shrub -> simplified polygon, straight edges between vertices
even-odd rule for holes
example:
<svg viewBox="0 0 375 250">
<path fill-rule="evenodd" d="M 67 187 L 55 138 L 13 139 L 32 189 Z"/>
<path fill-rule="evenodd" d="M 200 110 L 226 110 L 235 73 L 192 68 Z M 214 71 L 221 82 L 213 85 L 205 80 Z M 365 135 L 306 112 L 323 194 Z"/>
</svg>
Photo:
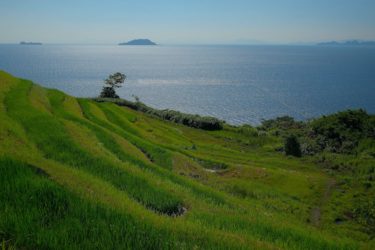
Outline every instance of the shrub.
<svg viewBox="0 0 375 250">
<path fill-rule="evenodd" d="M 119 97 L 116 93 L 114 89 L 112 87 L 108 87 L 104 86 L 100 95 L 100 98 L 119 98 Z"/>
<path fill-rule="evenodd" d="M 368 200 L 363 198 L 361 198 L 355 201 L 356 206 L 353 211 L 355 219 L 361 224 L 365 226 L 370 234 L 371 236 L 375 236 L 375 201 L 374 199 L 370 199 Z"/>
<path fill-rule="evenodd" d="M 285 130 L 294 129 L 298 129 L 302 127 L 303 125 L 303 123 L 298 121 L 295 121 L 293 117 L 287 116 L 281 116 L 283 117 L 278 117 L 274 119 L 264 120 L 263 119 L 260 128 L 268 131 L 274 129 Z"/>
<path fill-rule="evenodd" d="M 239 127 L 238 128 L 238 132 L 246 136 L 257 137 L 259 135 L 259 131 L 255 128 L 247 124 L 246 124 L 244 125 L 243 125 Z"/>
<path fill-rule="evenodd" d="M 326 116 L 313 120 L 310 124 L 312 131 L 310 138 L 316 140 L 323 150 L 338 153 L 353 153 L 363 139 L 369 139 L 373 140 L 375 136 L 374 132 L 375 124 L 373 116 L 369 115 L 363 110 L 359 109 L 360 110 L 349 110 Z"/>
<path fill-rule="evenodd" d="M 285 151 L 286 155 L 291 155 L 296 157 L 300 157 L 302 156 L 300 144 L 298 141 L 296 136 L 292 135 L 291 135 L 287 137 L 285 141 Z"/>
<path fill-rule="evenodd" d="M 223 129 L 223 124 L 224 122 L 216 118 L 212 117 L 188 114 L 177 111 L 167 109 L 165 110 L 160 110 L 152 108 L 143 103 L 136 99 L 136 102 L 132 102 L 127 100 L 121 99 L 97 98 L 96 97 L 95 101 L 100 102 L 112 102 L 120 106 L 125 106 L 130 108 L 150 115 L 158 118 L 176 123 L 185 125 L 191 127 L 206 130 L 219 130 Z"/>
</svg>

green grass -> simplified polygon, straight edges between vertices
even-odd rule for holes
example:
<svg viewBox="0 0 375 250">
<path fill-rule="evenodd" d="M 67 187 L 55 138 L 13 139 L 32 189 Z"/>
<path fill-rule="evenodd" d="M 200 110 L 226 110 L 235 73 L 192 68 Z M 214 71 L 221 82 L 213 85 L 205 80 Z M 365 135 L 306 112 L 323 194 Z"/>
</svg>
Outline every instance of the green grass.
<svg viewBox="0 0 375 250">
<path fill-rule="evenodd" d="M 196 243 L 189 234 L 177 234 L 164 228 L 142 220 L 134 216 L 121 213 L 109 207 L 96 204 L 83 199 L 72 193 L 48 179 L 47 175 L 33 166 L 3 157 L 0 161 L 2 175 L 0 176 L 1 200 L 5 205 L 0 210 L 0 237 L 3 238 L 4 244 L 15 247 L 33 249 L 158 249 L 173 249 L 177 248 L 192 249 Z M 220 246 L 208 237 L 206 243 L 200 238 L 200 243 L 209 247 Z"/>
<path fill-rule="evenodd" d="M 100 177 L 110 182 L 118 188 L 127 192 L 133 197 L 148 207 L 157 211 L 170 214 L 176 213 L 182 205 L 178 198 L 167 192 L 163 192 L 162 187 L 152 186 L 149 180 L 142 176 L 142 173 L 135 175 L 125 168 L 121 168 L 110 163 L 104 159 L 91 155 L 74 143 L 68 136 L 59 120 L 50 115 L 39 112 L 27 103 L 27 94 L 30 89 L 31 85 L 24 84 L 10 90 L 5 100 L 8 109 L 8 113 L 11 118 L 19 122 L 25 129 L 31 140 L 34 141 L 37 147 L 43 154 L 45 158 L 55 160 L 59 162 L 64 163 L 72 167 L 83 168 L 91 173 Z M 101 134 L 110 145 L 110 138 L 106 138 L 104 133 Z M 113 147 L 117 144 L 113 143 Z M 120 150 L 116 147 L 115 150 Z"/>
<path fill-rule="evenodd" d="M 45 89 L 29 81 L 15 78 L 0 70 L 0 244 L 5 249 L 220 249 L 373 249 L 375 245 L 371 221 L 366 220 L 374 193 L 373 141 L 369 139 L 360 143 L 360 156 L 324 153 L 324 161 L 318 161 L 322 155 L 297 158 L 287 157 L 276 150 L 282 143 L 282 138 L 250 127 L 233 127 L 225 125 L 221 131 L 206 131 L 156 119 L 146 114 L 110 103 L 98 103 L 88 99 L 76 99 L 56 90 Z M 332 164 L 338 164 L 340 171 L 336 171 Z"/>
</svg>

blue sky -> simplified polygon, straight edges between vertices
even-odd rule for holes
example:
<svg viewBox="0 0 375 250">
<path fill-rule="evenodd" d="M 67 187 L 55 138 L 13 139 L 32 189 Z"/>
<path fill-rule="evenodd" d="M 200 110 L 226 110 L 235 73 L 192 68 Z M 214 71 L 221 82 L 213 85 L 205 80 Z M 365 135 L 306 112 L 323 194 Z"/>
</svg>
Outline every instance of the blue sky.
<svg viewBox="0 0 375 250">
<path fill-rule="evenodd" d="M 375 0 L 169 0 L 47 0 L 0 0 L 0 43 L 7 43 L 18 42 L 22 40 L 33 41 L 40 41 L 46 43 L 116 43 L 136 38 L 149 38 L 159 43 L 170 44 L 220 44 L 253 43 L 259 41 L 271 43 L 291 43 L 354 39 L 375 40 Z"/>
</svg>

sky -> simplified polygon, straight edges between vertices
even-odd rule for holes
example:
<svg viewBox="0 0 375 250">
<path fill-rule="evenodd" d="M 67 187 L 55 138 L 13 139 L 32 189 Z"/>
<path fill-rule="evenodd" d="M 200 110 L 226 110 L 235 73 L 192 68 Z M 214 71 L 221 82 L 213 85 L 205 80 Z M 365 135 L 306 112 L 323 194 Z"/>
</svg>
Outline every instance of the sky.
<svg viewBox="0 0 375 250">
<path fill-rule="evenodd" d="M 357 39 L 366 40 L 375 40 L 375 0 L 0 0 L 0 43 L 17 43 L 21 41 L 30 41 L 48 43 L 101 44 L 115 44 L 137 38 L 148 38 L 160 44 L 242 44 L 269 43 L 273 44 L 308 43 L 322 41 Z"/>
</svg>

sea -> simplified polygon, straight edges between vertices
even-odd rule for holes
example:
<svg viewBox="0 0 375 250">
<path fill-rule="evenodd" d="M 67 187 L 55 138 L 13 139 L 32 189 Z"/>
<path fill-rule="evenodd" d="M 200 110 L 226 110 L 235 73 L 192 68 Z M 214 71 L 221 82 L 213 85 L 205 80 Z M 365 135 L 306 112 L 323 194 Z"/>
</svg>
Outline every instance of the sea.
<svg viewBox="0 0 375 250">
<path fill-rule="evenodd" d="M 4 45 L 0 46 L 0 69 L 19 77 L 29 79 L 45 87 L 58 89 L 76 97 L 94 97 L 99 95 L 105 78 L 112 73 L 121 72 L 127 75 L 126 83 L 117 92 L 123 98 L 131 100 L 136 96 L 147 105 L 160 109 L 171 109 L 183 112 L 217 117 L 231 124 L 237 125 L 244 124 L 259 125 L 262 120 L 287 115 L 299 120 L 305 120 L 346 109 L 364 109 L 371 113 L 375 113 L 375 47 L 355 46 L 277 46 L 273 45 L 251 46 L 226 46 L 222 45 L 212 46 L 127 46 L 105 45 Z"/>
</svg>

